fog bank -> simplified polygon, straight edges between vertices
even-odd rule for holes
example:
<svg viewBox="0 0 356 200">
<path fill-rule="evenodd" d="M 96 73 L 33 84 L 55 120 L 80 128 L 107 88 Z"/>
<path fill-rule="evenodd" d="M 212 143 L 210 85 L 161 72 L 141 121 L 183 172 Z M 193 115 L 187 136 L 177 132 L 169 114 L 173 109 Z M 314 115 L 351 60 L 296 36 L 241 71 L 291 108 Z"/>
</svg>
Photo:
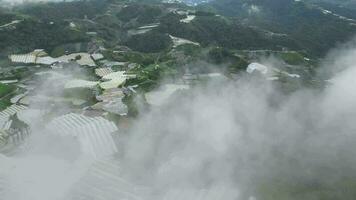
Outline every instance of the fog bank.
<svg viewBox="0 0 356 200">
<path fill-rule="evenodd" d="M 285 187 L 300 185 L 311 188 L 326 187 L 337 188 L 336 183 L 346 178 L 356 180 L 356 159 L 354 155 L 356 148 L 356 92 L 356 47 L 339 49 L 329 55 L 323 69 L 335 69 L 330 85 L 322 91 L 304 89 L 287 96 L 278 92 L 271 82 L 243 76 L 236 81 L 211 83 L 178 93 L 161 107 L 153 107 L 148 111 L 142 113 L 128 132 L 117 137 L 120 152 L 108 158 L 92 159 L 83 154 L 74 138 L 57 136 L 38 128 L 26 144 L 27 149 L 15 155 L 0 157 L 0 190 L 7 200 L 27 200 L 76 199 L 80 197 L 71 194 L 74 188 L 87 195 L 86 199 L 97 199 L 91 196 L 100 193 L 103 199 L 231 199 L 266 199 L 263 192 L 266 186 L 279 184 Z M 318 194 L 302 193 L 298 194 L 299 199 L 309 199 Z M 96 181 L 97 175 L 108 178 Z"/>
</svg>

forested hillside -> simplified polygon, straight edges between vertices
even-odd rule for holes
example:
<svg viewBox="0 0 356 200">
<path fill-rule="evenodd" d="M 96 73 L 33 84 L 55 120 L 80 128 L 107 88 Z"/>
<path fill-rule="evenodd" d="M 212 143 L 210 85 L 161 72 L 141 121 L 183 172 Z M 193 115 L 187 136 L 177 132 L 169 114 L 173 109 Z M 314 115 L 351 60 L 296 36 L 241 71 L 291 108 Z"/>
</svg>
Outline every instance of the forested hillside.
<svg viewBox="0 0 356 200">
<path fill-rule="evenodd" d="M 323 12 L 314 5 L 303 1 L 285 0 L 276 0 L 272 1 L 260 0 L 249 1 L 237 0 L 223 0 L 212 2 L 208 7 L 217 11 L 218 13 L 228 15 L 246 21 L 249 25 L 258 27 L 277 33 L 285 33 L 292 39 L 298 42 L 299 46 L 304 49 L 306 49 L 315 56 L 323 56 L 331 48 L 340 43 L 349 40 L 356 32 L 356 26 L 354 22 L 338 18 L 338 17 Z"/>
</svg>

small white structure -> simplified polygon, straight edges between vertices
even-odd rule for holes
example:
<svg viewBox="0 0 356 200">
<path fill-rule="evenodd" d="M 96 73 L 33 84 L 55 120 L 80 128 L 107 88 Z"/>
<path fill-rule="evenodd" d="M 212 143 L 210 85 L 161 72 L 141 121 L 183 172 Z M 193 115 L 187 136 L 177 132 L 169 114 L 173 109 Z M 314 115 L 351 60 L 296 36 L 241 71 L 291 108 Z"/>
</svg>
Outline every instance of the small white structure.
<svg viewBox="0 0 356 200">
<path fill-rule="evenodd" d="M 292 78 L 300 78 L 301 76 L 297 74 L 293 74 L 287 73 L 288 76 Z"/>
<path fill-rule="evenodd" d="M 267 74 L 268 72 L 268 67 L 264 65 L 257 63 L 252 63 L 248 65 L 247 70 L 246 68 L 247 73 L 251 73 L 250 74 L 256 71 L 261 73 L 262 74 Z"/>
<path fill-rule="evenodd" d="M 142 26 L 137 29 L 152 29 L 158 27 L 160 23 L 153 23 L 155 24 L 150 24 L 143 26 Z"/>
<path fill-rule="evenodd" d="M 20 82 L 16 79 L 12 80 L 1 80 L 0 83 L 5 84 L 11 84 Z"/>
<path fill-rule="evenodd" d="M 65 84 L 65 89 L 83 88 L 87 88 L 92 89 L 96 87 L 99 83 L 100 82 L 89 81 L 85 80 L 75 79 L 70 81 Z"/>
<path fill-rule="evenodd" d="M 155 106 L 159 106 L 164 104 L 171 96 L 173 94 L 177 91 L 180 90 L 184 90 L 189 89 L 189 85 L 171 84 L 167 84 L 160 88 L 159 90 L 146 93 L 145 96 L 147 103 L 148 103 Z"/>
<path fill-rule="evenodd" d="M 180 20 L 180 22 L 185 23 L 189 23 L 197 17 L 194 15 L 187 15 L 187 17 L 183 19 Z"/>
<path fill-rule="evenodd" d="M 74 22 L 70 22 L 69 26 L 72 28 L 76 28 L 76 24 Z"/>
<path fill-rule="evenodd" d="M 175 37 L 171 35 L 169 35 L 172 40 L 173 44 L 173 47 L 175 47 L 186 44 L 191 44 L 199 46 L 200 44 L 189 40 L 177 37 Z"/>
<path fill-rule="evenodd" d="M 302 77 L 298 74 L 292 74 L 285 71 L 277 70 L 279 69 L 274 69 L 274 71 L 276 71 L 278 75 L 281 75 L 285 77 L 296 78 L 300 78 Z"/>
<path fill-rule="evenodd" d="M 155 24 L 150 24 L 143 26 L 140 27 L 136 29 L 129 30 L 128 33 L 130 35 L 134 35 L 143 34 L 150 31 L 154 28 L 158 27 L 160 23 L 153 23 Z"/>
<path fill-rule="evenodd" d="M 92 59 L 96 61 L 99 60 L 103 59 L 104 58 L 103 54 L 97 53 L 93 54 L 91 54 Z"/>
</svg>

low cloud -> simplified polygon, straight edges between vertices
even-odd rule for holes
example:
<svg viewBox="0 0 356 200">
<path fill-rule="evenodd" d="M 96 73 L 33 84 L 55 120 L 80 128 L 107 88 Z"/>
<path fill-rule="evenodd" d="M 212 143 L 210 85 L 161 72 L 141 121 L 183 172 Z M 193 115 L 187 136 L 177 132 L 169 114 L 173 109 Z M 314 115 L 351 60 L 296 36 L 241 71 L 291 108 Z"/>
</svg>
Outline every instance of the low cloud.
<svg viewBox="0 0 356 200">
<path fill-rule="evenodd" d="M 356 169 L 356 160 L 353 155 L 356 150 L 355 143 L 356 139 L 354 122 L 356 118 L 356 97 L 355 93 L 356 59 L 356 51 L 355 47 L 337 50 L 338 53 L 331 53 L 328 59 L 333 61 L 333 66 L 342 65 L 343 67 L 333 78 L 332 84 L 322 91 L 303 89 L 289 96 L 281 94 L 268 82 L 242 77 L 236 82 L 196 88 L 181 95 L 164 106 L 142 116 L 135 125 L 125 142 L 125 152 L 122 164 L 128 168 L 127 174 L 133 175 L 133 180 L 144 177 L 146 184 L 152 185 L 163 193 L 175 188 L 198 190 L 217 187 L 234 188 L 242 194 L 241 200 L 256 195 L 255 191 L 265 182 L 283 181 L 293 183 L 297 180 L 303 184 L 322 184 L 340 181 L 344 177 L 353 176 Z"/>
<path fill-rule="evenodd" d="M 328 57 L 329 65 L 325 64 L 325 70 L 330 66 L 342 66 L 332 78 L 332 84 L 321 91 L 303 89 L 290 95 L 279 93 L 270 82 L 241 76 L 237 81 L 231 82 L 209 83 L 203 86 L 198 86 L 188 91 L 181 91 L 164 105 L 142 113 L 126 134 L 121 134 L 118 138 L 120 153 L 111 161 L 105 161 L 120 167 L 120 178 L 145 189 L 131 190 L 129 196 L 133 199 L 189 199 L 198 199 L 203 196 L 212 198 L 213 193 L 220 199 L 264 199 L 258 191 L 264 183 L 283 183 L 320 185 L 336 182 L 345 177 L 355 177 L 356 161 L 354 154 L 356 150 L 356 136 L 355 132 L 356 108 L 355 82 L 356 70 L 356 50 L 355 46 L 337 50 Z M 60 199 L 70 193 L 72 187 L 85 176 L 93 161 L 82 156 L 72 157 L 78 153 L 77 143 L 69 138 L 57 139 L 46 132 L 42 135 L 34 134 L 28 147 L 37 151 L 28 151 L 20 156 L 0 158 L 2 171 L 10 170 L 14 173 L 0 174 L 6 184 L 5 197 L 12 200 L 37 200 Z M 128 191 L 120 185 L 111 185 L 103 180 L 102 186 L 96 186 L 94 191 L 104 191 L 106 196 L 110 196 L 110 190 L 104 187 L 109 185 L 123 193 Z M 90 179 L 84 179 L 87 186 L 96 183 Z M 70 149 L 71 155 L 64 153 Z M 113 172 L 108 170 L 109 178 Z"/>
</svg>

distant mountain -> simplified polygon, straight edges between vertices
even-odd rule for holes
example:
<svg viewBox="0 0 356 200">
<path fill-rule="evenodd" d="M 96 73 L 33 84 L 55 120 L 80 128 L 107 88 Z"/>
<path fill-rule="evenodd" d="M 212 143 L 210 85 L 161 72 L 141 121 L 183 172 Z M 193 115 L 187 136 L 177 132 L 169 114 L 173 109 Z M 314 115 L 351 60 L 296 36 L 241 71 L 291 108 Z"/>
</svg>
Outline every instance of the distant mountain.
<svg viewBox="0 0 356 200">
<path fill-rule="evenodd" d="M 339 0 L 308 0 L 308 2 L 310 2 L 323 8 L 339 15 L 344 16 L 350 18 L 356 19 L 356 1 L 352 0 L 343 0 L 345 1 Z"/>
<path fill-rule="evenodd" d="M 342 7 L 346 7 L 356 9 L 356 4 L 355 0 L 307 0 L 314 3 L 328 3 L 340 6 Z"/>
<path fill-rule="evenodd" d="M 182 38 L 200 43 L 203 47 L 218 46 L 229 49 L 244 50 L 291 50 L 302 51 L 314 57 L 321 57 L 337 44 L 344 42 L 356 34 L 356 23 L 353 19 L 329 10 L 316 3 L 311 3 L 306 0 L 297 1 L 293 0 L 216 0 L 193 7 L 173 3 L 169 4 L 154 0 L 149 1 L 145 0 L 130 1 L 114 0 L 93 0 L 41 4 L 35 4 L 14 9 L 10 12 L 0 12 L 0 27 L 20 18 L 21 22 L 0 30 L 0 51 L 15 52 L 36 48 L 43 48 L 50 52 L 56 50 L 60 44 L 86 42 L 94 38 L 111 47 L 118 45 L 126 45 L 134 50 L 145 52 L 158 52 L 166 49 L 172 44 L 169 35 Z M 202 3 L 206 0 L 187 0 L 189 4 Z"/>
<path fill-rule="evenodd" d="M 176 2 L 180 3 L 184 3 L 191 6 L 195 6 L 203 3 L 207 3 L 211 1 L 212 0 L 163 0 L 163 2 L 173 3 Z"/>
<path fill-rule="evenodd" d="M 285 34 L 297 41 L 302 48 L 307 50 L 314 55 L 321 56 L 325 54 L 329 49 L 334 47 L 338 43 L 347 41 L 356 34 L 356 21 L 335 13 L 329 12 L 318 5 L 310 3 L 306 1 L 284 0 L 217 0 L 209 3 L 210 7 L 206 9 L 213 9 L 219 14 L 237 18 L 243 21 L 246 25 L 258 27 L 262 29 L 265 29 L 274 33 Z"/>
</svg>

